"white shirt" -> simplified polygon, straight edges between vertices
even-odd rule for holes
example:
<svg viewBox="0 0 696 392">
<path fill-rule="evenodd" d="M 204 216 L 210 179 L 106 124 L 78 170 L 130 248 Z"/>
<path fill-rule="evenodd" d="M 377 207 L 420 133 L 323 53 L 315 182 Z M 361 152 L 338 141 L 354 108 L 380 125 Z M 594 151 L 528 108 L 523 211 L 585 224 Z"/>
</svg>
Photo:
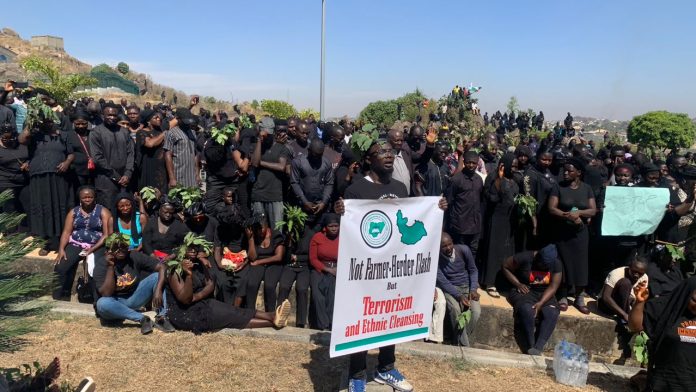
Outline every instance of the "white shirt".
<svg viewBox="0 0 696 392">
<path fill-rule="evenodd" d="M 410 193 L 410 173 L 404 160 L 401 151 L 395 155 L 394 162 L 394 171 L 392 177 L 405 185 L 408 192 Z"/>
</svg>

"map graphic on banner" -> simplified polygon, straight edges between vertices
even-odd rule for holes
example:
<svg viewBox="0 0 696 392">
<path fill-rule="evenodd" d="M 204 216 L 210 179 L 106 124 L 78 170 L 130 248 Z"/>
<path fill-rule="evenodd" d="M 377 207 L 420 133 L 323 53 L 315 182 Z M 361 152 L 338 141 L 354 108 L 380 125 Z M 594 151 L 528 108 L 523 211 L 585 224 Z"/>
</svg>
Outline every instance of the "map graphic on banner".
<svg viewBox="0 0 696 392">
<path fill-rule="evenodd" d="M 647 234 L 651 234 L 655 231 L 665 214 L 670 198 L 669 190 L 665 188 L 655 188 L 610 186 L 606 188 L 605 205 L 603 213 L 601 230 L 603 236 L 635 236 Z"/>
<path fill-rule="evenodd" d="M 421 197 L 417 198 L 377 200 L 345 200 L 345 213 L 341 221 L 333 318 L 330 351 L 330 356 L 334 357 L 427 337 L 432 315 L 433 298 L 438 265 L 443 212 L 438 206 L 439 197 Z"/>
</svg>

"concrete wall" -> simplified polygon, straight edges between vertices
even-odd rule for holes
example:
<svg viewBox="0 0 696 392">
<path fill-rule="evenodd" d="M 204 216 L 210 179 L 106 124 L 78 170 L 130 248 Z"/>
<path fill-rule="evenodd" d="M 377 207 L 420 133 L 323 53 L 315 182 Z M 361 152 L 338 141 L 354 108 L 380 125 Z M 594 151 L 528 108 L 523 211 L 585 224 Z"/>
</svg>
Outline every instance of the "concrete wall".
<svg viewBox="0 0 696 392">
<path fill-rule="evenodd" d="M 64 50 L 64 41 L 62 37 L 60 37 L 45 35 L 47 36 L 31 36 L 31 47 L 40 47 L 53 49 L 60 50 Z"/>
</svg>

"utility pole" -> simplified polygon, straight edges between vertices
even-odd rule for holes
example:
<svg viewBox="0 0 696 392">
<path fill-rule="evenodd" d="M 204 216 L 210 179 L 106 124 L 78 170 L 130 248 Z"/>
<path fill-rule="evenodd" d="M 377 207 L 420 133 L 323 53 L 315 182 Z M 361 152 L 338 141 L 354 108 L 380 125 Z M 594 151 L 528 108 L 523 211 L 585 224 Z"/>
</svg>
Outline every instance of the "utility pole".
<svg viewBox="0 0 696 392">
<path fill-rule="evenodd" d="M 320 119 L 322 122 L 325 118 L 324 100 L 325 84 L 325 24 L 326 4 L 326 0 L 322 0 L 322 11 L 321 34 L 321 61 L 320 84 Z"/>
</svg>

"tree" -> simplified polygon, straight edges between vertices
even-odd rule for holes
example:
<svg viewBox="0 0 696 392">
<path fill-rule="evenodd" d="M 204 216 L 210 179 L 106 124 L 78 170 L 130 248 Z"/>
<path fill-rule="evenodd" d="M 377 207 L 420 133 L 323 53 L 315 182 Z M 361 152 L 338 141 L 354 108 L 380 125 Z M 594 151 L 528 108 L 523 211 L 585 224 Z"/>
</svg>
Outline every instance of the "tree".
<svg viewBox="0 0 696 392">
<path fill-rule="evenodd" d="M 32 85 L 36 87 L 46 89 L 59 104 L 64 105 L 77 88 L 82 87 L 90 87 L 96 85 L 97 80 L 89 76 L 78 74 L 70 74 L 64 75 L 52 60 L 40 57 L 35 55 L 32 55 L 23 59 L 20 63 L 21 68 L 28 72 L 32 80 Z"/>
<path fill-rule="evenodd" d="M 255 110 L 257 110 L 258 109 L 260 105 L 258 101 L 255 99 L 251 102 L 250 106 Z"/>
<path fill-rule="evenodd" d="M 663 111 L 653 111 L 633 118 L 628 125 L 627 133 L 628 141 L 644 147 L 675 150 L 681 148 L 685 148 L 689 147 L 693 144 L 696 137 L 696 127 L 686 114 Z"/>
<path fill-rule="evenodd" d="M 17 348 L 18 338 L 27 333 L 35 330 L 36 321 L 27 317 L 36 315 L 46 309 L 40 303 L 29 301 L 36 299 L 44 293 L 52 281 L 52 274 L 39 272 L 35 273 L 20 272 L 21 258 L 40 245 L 39 241 L 34 239 L 27 239 L 25 234 L 16 232 L 16 228 L 25 215 L 21 214 L 2 212 L 0 216 L 0 233 L 2 233 L 2 241 L 0 245 L 0 351 L 10 351 Z M 6 203 L 14 197 L 10 189 L 0 193 L 0 206 Z"/>
<path fill-rule="evenodd" d="M 320 115 L 321 114 L 317 111 L 311 108 L 306 108 L 302 110 L 298 113 L 299 118 L 304 120 L 308 118 L 309 118 L 311 114 L 315 119 L 319 119 Z"/>
<path fill-rule="evenodd" d="M 507 104 L 507 111 L 509 112 L 513 112 L 518 113 L 519 111 L 519 105 L 516 96 L 511 96 Z"/>
<path fill-rule="evenodd" d="M 360 113 L 359 116 L 360 121 L 365 124 L 384 125 L 388 127 L 392 125 L 397 119 L 397 103 L 393 100 L 388 101 L 378 101 L 369 103 Z"/>
<path fill-rule="evenodd" d="M 125 76 L 129 71 L 129 66 L 124 62 L 120 62 L 117 64 L 117 68 L 118 72 Z"/>
<path fill-rule="evenodd" d="M 202 99 L 203 102 L 209 105 L 215 105 L 217 102 L 216 98 L 215 98 L 211 96 L 204 96 Z"/>
<path fill-rule="evenodd" d="M 297 114 L 297 111 L 294 106 L 284 101 L 278 100 L 262 100 L 260 103 L 261 109 L 266 112 L 271 116 L 278 119 L 286 119 Z"/>
</svg>

